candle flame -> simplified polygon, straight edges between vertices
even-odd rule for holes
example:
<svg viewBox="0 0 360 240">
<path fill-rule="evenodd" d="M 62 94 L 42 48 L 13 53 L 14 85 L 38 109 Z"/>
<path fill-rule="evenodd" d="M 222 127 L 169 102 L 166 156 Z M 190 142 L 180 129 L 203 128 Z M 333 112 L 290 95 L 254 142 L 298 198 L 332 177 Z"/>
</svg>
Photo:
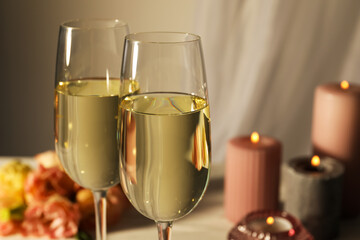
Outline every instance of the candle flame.
<svg viewBox="0 0 360 240">
<path fill-rule="evenodd" d="M 270 218 L 269 216 L 266 220 L 266 222 L 268 225 L 272 225 L 274 222 L 274 218 L 270 216 Z"/>
<path fill-rule="evenodd" d="M 314 155 L 311 160 L 311 165 L 315 167 L 319 166 L 320 164 L 320 160 L 319 156 L 315 155 Z"/>
<path fill-rule="evenodd" d="M 253 132 L 251 135 L 251 142 L 254 143 L 258 143 L 260 139 L 260 137 L 258 133 L 257 132 Z"/>
<path fill-rule="evenodd" d="M 341 88 L 345 90 L 349 88 L 349 83 L 345 80 L 340 83 Z"/>
</svg>

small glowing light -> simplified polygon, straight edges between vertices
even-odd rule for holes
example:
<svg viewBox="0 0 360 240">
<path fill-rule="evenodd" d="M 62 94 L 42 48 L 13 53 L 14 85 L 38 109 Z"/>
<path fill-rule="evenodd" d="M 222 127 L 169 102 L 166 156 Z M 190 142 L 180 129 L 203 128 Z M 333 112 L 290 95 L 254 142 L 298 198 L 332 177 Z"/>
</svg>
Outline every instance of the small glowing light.
<svg viewBox="0 0 360 240">
<path fill-rule="evenodd" d="M 178 210 L 179 215 L 181 212 L 181 210 Z"/>
<path fill-rule="evenodd" d="M 194 200 L 196 199 L 192 198 L 192 202 L 196 201 Z"/>
<path fill-rule="evenodd" d="M 109 93 L 110 88 L 110 84 L 109 71 L 110 70 L 106 69 L 106 80 L 107 92 Z"/>
<path fill-rule="evenodd" d="M 135 79 L 137 70 L 138 57 L 139 53 L 139 47 L 138 43 L 135 42 L 134 45 L 132 57 L 132 69 L 131 76 L 132 74 L 132 79 Z"/>
<path fill-rule="evenodd" d="M 70 63 L 71 48 L 72 42 L 72 29 L 69 29 L 68 34 L 66 36 L 65 49 L 66 47 L 66 56 L 65 54 L 66 66 L 68 67 Z"/>
<path fill-rule="evenodd" d="M 68 130 L 72 130 L 73 124 L 72 126 L 72 122 L 69 122 L 68 125 Z"/>
<path fill-rule="evenodd" d="M 84 174 L 86 172 L 83 170 L 81 170 L 81 174 Z"/>
<path fill-rule="evenodd" d="M 273 217 L 269 217 L 266 219 L 266 223 L 269 225 L 272 225 L 274 222 L 274 218 Z"/>
<path fill-rule="evenodd" d="M 132 153 L 135 157 L 136 155 L 136 148 L 133 148 Z"/>
<path fill-rule="evenodd" d="M 258 133 L 257 132 L 253 132 L 251 135 L 251 142 L 254 143 L 258 143 L 260 139 L 260 137 Z"/>
<path fill-rule="evenodd" d="M 59 86 L 63 86 L 65 84 L 63 82 L 59 82 Z"/>
<path fill-rule="evenodd" d="M 239 224 L 238 229 L 240 232 L 245 232 L 246 228 L 245 226 L 241 225 L 240 226 Z"/>
<path fill-rule="evenodd" d="M 349 83 L 345 80 L 340 83 L 341 88 L 345 90 L 349 88 Z"/>
<path fill-rule="evenodd" d="M 320 160 L 319 156 L 315 155 L 314 155 L 311 160 L 311 165 L 315 167 L 319 166 L 320 164 Z"/>
<path fill-rule="evenodd" d="M 289 236 L 291 237 L 295 235 L 295 230 L 294 229 L 290 229 L 288 233 Z"/>
</svg>

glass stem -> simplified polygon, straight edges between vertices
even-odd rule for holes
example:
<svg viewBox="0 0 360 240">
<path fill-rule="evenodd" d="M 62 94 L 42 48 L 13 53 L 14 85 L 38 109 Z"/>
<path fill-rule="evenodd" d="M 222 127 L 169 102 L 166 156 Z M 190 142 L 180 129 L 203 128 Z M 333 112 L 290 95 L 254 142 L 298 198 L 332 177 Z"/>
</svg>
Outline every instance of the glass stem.
<svg viewBox="0 0 360 240">
<path fill-rule="evenodd" d="M 106 233 L 107 235 L 106 228 L 106 198 L 107 190 L 100 190 L 98 191 L 93 191 L 94 202 L 95 206 L 95 210 L 96 230 L 96 240 L 106 240 Z"/>
<path fill-rule="evenodd" d="M 158 234 L 159 240 L 170 240 L 171 238 L 171 233 L 173 222 L 156 222 L 158 230 Z"/>
</svg>

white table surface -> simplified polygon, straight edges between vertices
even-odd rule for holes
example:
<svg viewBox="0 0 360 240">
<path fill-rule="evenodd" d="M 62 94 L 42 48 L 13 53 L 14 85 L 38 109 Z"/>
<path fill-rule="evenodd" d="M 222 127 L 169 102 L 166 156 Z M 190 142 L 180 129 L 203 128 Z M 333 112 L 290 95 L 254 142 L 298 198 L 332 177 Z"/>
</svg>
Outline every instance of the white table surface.
<svg viewBox="0 0 360 240">
<path fill-rule="evenodd" d="M 225 218 L 223 207 L 223 165 L 213 165 L 212 170 L 210 183 L 204 197 L 195 210 L 188 215 L 174 223 L 172 234 L 172 240 L 197 240 L 201 239 L 212 240 L 223 240 L 227 239 L 228 232 L 230 231 L 234 224 Z M 130 239 L 132 240 L 157 239 L 157 230 L 154 222 L 142 216 L 133 209 L 129 209 L 121 218 L 118 224 L 108 229 L 108 240 L 115 240 Z M 336 240 L 355 240 L 360 239 L 360 216 L 359 218 L 348 220 L 342 220 L 340 228 L 340 235 Z M 34 237 L 25 238 L 19 235 L 6 237 L 0 239 L 9 240 L 19 240 L 34 239 Z M 13 158 L 15 157 L 0 157 L 0 164 Z M 30 162 L 32 158 L 20 158 Z M 39 239 L 47 239 L 45 238 L 36 238 Z"/>
</svg>

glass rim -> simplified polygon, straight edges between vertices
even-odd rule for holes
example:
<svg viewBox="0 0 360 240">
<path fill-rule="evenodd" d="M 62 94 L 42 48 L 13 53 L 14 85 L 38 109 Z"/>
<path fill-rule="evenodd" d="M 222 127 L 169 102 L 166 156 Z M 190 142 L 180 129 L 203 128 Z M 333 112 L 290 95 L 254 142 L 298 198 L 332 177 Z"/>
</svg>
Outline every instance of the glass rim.
<svg viewBox="0 0 360 240">
<path fill-rule="evenodd" d="M 201 40 L 201 38 L 199 35 L 187 32 L 181 32 L 161 31 L 153 31 L 149 32 L 141 32 L 131 33 L 125 36 L 125 40 L 138 43 L 141 44 L 169 44 L 188 43 L 197 42 Z M 169 37 L 170 35 L 180 37 L 180 36 L 183 38 L 178 38 L 175 40 L 160 40 L 159 36 L 161 35 L 164 36 Z M 154 37 L 156 35 L 159 37 Z"/>
<path fill-rule="evenodd" d="M 128 27 L 128 23 L 118 18 L 79 18 L 75 19 L 67 20 L 60 24 L 60 27 L 68 29 L 82 30 L 91 29 L 119 29 L 124 27 Z M 86 25 L 85 26 L 81 26 L 80 23 L 85 23 Z M 112 25 L 106 25 L 110 23 L 112 23 Z"/>
</svg>

